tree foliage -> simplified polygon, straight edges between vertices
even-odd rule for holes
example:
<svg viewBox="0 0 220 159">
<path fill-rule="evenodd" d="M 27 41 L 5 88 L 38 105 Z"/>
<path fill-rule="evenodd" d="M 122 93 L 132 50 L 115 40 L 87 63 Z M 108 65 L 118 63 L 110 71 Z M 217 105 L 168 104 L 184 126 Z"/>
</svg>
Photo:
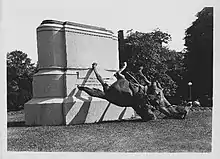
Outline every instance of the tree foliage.
<svg viewBox="0 0 220 159">
<path fill-rule="evenodd" d="M 125 40 L 126 45 L 126 53 L 128 57 L 127 62 L 128 60 L 128 70 L 137 78 L 139 77 L 134 74 L 136 74 L 138 66 L 142 65 L 144 68 L 143 73 L 151 80 L 155 79 L 159 81 L 162 85 L 164 87 L 164 91 L 165 95 L 170 96 L 174 96 L 178 87 L 177 82 L 182 79 L 182 74 L 184 70 L 183 57 L 185 56 L 181 52 L 177 52 L 173 50 L 171 50 L 167 47 L 163 45 L 168 43 L 171 39 L 170 35 L 161 31 L 157 29 L 150 33 L 146 33 L 129 31 L 129 34 Z"/>
<path fill-rule="evenodd" d="M 30 61 L 32 60 L 26 56 L 28 55 L 24 53 L 21 51 L 16 51 L 18 50 L 7 53 L 7 100 L 8 110 L 17 109 L 26 102 L 32 97 L 32 78 L 33 74 L 37 71 L 37 67 L 34 66 L 36 65 Z"/>
<path fill-rule="evenodd" d="M 202 98 L 206 95 L 207 96 L 212 97 L 213 77 L 213 8 L 211 7 L 206 7 L 199 12 L 198 12 L 196 16 L 197 18 L 192 24 L 185 32 L 186 59 L 185 60 L 188 71 L 188 72 L 185 78 L 192 81 L 193 83 L 193 98 Z"/>
</svg>

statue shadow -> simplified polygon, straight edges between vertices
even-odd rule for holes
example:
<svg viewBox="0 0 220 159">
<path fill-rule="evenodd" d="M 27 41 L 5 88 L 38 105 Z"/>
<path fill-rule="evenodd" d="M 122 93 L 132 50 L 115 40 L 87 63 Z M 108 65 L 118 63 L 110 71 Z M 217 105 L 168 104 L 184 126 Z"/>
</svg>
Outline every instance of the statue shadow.
<svg viewBox="0 0 220 159">
<path fill-rule="evenodd" d="M 99 124 L 110 123 L 128 123 L 126 122 L 130 123 L 134 123 L 145 122 L 147 122 L 141 119 L 120 119 L 122 120 L 117 120 L 105 121 L 101 121 L 95 124 Z"/>
<path fill-rule="evenodd" d="M 11 122 L 7 122 L 7 127 L 30 127 L 26 125 L 25 126 L 25 121 L 13 121 Z"/>
</svg>

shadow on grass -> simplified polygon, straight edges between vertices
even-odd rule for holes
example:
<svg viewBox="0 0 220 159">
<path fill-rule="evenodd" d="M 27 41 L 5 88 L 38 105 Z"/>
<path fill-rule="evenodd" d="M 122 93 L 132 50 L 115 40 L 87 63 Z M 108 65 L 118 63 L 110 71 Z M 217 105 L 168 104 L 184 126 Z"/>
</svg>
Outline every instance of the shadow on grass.
<svg viewBox="0 0 220 159">
<path fill-rule="evenodd" d="M 89 125 L 98 124 L 96 125 L 100 124 L 115 123 L 139 123 L 144 122 L 142 123 L 147 122 L 153 122 L 158 120 L 153 120 L 145 121 L 140 118 L 135 118 L 137 119 L 133 118 L 135 119 L 129 119 L 115 120 L 104 121 L 92 123 L 88 123 L 78 124 L 73 124 L 76 125 Z"/>
<path fill-rule="evenodd" d="M 162 118 L 158 118 L 157 120 L 151 120 L 147 121 L 143 120 L 140 118 L 135 118 L 127 119 L 117 120 L 101 121 L 93 123 L 85 123 L 73 124 L 76 125 L 89 125 L 98 124 L 113 123 L 120 123 L 124 122 L 135 123 L 146 122 L 150 122 L 150 121 L 152 122 L 160 120 L 173 120 L 165 117 Z M 25 121 L 9 121 L 11 122 L 7 122 L 7 127 L 38 127 L 43 125 L 27 125 L 26 126 Z M 56 126 L 67 126 L 65 125 L 53 125 L 53 127 Z M 184 120 L 182 119 L 174 119 L 177 120 Z M 52 125 L 47 125 L 50 126 Z"/>
<path fill-rule="evenodd" d="M 133 123 L 138 122 L 147 122 L 141 119 L 128 119 L 126 120 L 118 120 L 104 121 L 93 123 L 85 123 L 73 124 L 76 125 L 87 125 L 98 124 L 113 123 L 129 122 Z M 38 127 L 42 125 L 27 125 L 26 126 L 25 121 L 14 121 L 12 122 L 7 122 L 7 126 L 8 128 L 11 127 Z M 53 127 L 56 126 L 67 126 L 65 125 L 53 125 Z M 50 126 L 52 125 L 47 125 Z"/>
<path fill-rule="evenodd" d="M 96 124 L 110 123 L 115 123 L 128 122 L 144 122 L 144 120 L 140 119 L 125 119 L 123 120 L 115 120 L 105 121 L 97 122 Z M 91 124 L 93 123 L 89 123 L 87 124 Z"/>
<path fill-rule="evenodd" d="M 7 122 L 7 127 L 27 127 L 29 126 L 25 125 L 25 121 L 15 121 L 13 122 Z"/>
<path fill-rule="evenodd" d="M 25 121 L 14 121 L 12 122 L 7 122 L 7 128 L 12 127 L 44 127 L 51 126 L 54 127 L 65 126 L 67 125 L 36 125 L 38 124 L 34 125 L 27 125 L 26 126 Z"/>
<path fill-rule="evenodd" d="M 149 122 L 150 121 L 145 121 L 141 119 L 137 118 L 139 119 L 135 118 L 137 119 L 133 118 L 135 119 L 128 119 L 116 120 L 104 121 L 92 123 L 85 123 L 73 124 L 76 125 L 87 125 L 98 124 L 113 123 L 120 123 L 124 122 L 135 123 L 145 122 Z M 38 127 L 42 125 L 27 125 L 26 126 L 25 121 L 14 121 L 12 122 L 7 122 L 7 127 Z M 67 126 L 65 125 L 52 125 L 54 126 Z M 152 121 L 158 121 L 156 120 L 149 120 Z M 50 126 L 51 126 L 51 125 L 47 125 Z"/>
<path fill-rule="evenodd" d="M 153 122 L 161 120 L 185 120 L 183 119 L 176 119 L 164 117 L 163 118 L 159 118 L 155 120 L 151 120 L 147 121 L 140 119 L 142 118 L 134 119 L 130 119 L 118 120 L 104 121 L 99 122 L 95 123 L 95 124 L 111 123 L 117 123 L 126 122 L 133 123 L 148 122 Z M 94 124 L 94 123 L 83 123 L 86 124 Z"/>
</svg>

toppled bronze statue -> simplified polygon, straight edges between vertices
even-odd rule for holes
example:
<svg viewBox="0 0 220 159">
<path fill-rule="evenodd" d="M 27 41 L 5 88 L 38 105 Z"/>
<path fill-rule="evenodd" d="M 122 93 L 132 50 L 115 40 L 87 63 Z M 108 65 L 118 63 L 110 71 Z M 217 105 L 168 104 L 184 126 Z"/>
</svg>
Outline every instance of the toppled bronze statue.
<svg viewBox="0 0 220 159">
<path fill-rule="evenodd" d="M 104 81 L 100 75 L 97 71 L 96 66 L 97 68 L 97 63 L 92 63 L 92 69 L 94 70 L 96 77 L 103 87 L 103 91 L 99 89 L 95 88 L 90 88 L 82 86 L 78 86 L 78 89 L 84 91 L 91 96 L 100 98 L 105 99 L 110 102 L 121 107 L 132 107 L 136 112 L 144 121 L 153 120 L 158 119 L 153 111 L 157 109 L 160 112 L 164 114 L 167 118 L 184 119 L 188 113 L 191 107 L 185 106 L 181 106 L 171 105 L 165 97 L 163 93 L 163 89 L 158 81 L 154 80 L 155 81 L 150 81 L 146 78 L 142 72 L 143 67 L 140 67 L 139 72 L 140 77 L 145 81 L 145 85 L 140 84 L 137 82 L 133 82 L 130 80 L 126 79 L 122 72 L 122 71 L 126 69 L 127 64 L 125 61 L 122 68 L 113 75 L 118 79 L 111 86 L 104 82 Z M 132 78 L 137 81 L 133 76 Z"/>
</svg>

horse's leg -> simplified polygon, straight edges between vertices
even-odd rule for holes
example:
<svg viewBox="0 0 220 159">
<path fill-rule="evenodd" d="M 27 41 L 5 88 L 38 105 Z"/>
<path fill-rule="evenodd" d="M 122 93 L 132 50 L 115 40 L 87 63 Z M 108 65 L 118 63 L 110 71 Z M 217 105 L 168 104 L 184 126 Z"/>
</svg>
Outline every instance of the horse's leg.
<svg viewBox="0 0 220 159">
<path fill-rule="evenodd" d="M 173 108 L 172 109 L 171 105 L 165 97 L 162 90 L 158 89 L 155 82 L 154 83 L 153 81 L 152 86 L 156 86 L 156 89 L 153 89 L 153 95 L 149 95 L 149 99 L 151 104 L 154 106 L 155 106 L 156 109 L 165 115 L 169 118 L 173 116 L 175 111 L 176 110 L 172 110 Z M 158 91 L 160 92 L 157 92 Z"/>
<path fill-rule="evenodd" d="M 179 106 L 171 105 L 167 107 L 158 107 L 158 110 L 169 118 L 178 119 L 184 119 L 188 113 L 190 109 L 190 107 Z"/>
<path fill-rule="evenodd" d="M 158 106 L 157 109 L 159 111 L 165 115 L 169 118 L 170 117 L 172 117 L 172 113 L 164 106 Z"/>
<path fill-rule="evenodd" d="M 105 99 L 105 94 L 104 92 L 100 90 L 95 88 L 91 88 L 82 86 L 77 86 L 79 90 L 85 91 L 86 93 L 93 97 L 97 97 L 100 98 Z M 102 78 L 97 71 L 96 66 L 98 65 L 95 63 L 92 64 L 92 69 L 94 70 L 96 77 L 101 84 L 102 84 L 103 88 L 106 87 L 106 86 L 103 79 Z M 104 90 L 105 92 L 105 89 Z"/>
<path fill-rule="evenodd" d="M 125 77 L 122 73 L 126 68 L 127 67 L 127 63 L 125 62 L 124 61 L 122 68 L 121 68 L 113 75 L 118 79 L 125 79 Z"/>
<path fill-rule="evenodd" d="M 92 65 L 92 69 L 94 70 L 95 75 L 97 79 L 101 84 L 103 88 L 104 92 L 109 88 L 108 84 L 104 82 L 104 81 L 101 76 L 98 72 L 96 68 L 97 67 L 97 63 L 93 63 Z"/>
<path fill-rule="evenodd" d="M 143 66 L 141 66 L 138 71 L 140 76 L 145 82 L 148 86 L 152 84 L 151 83 L 143 73 L 142 70 L 143 70 Z"/>
<path fill-rule="evenodd" d="M 161 102 L 157 103 L 160 105 L 158 106 L 157 107 L 158 110 L 169 118 L 182 119 L 186 118 L 185 117 L 188 113 L 190 109 L 190 107 L 186 107 L 182 106 L 171 105 L 167 99 L 165 97 L 162 91 L 162 89 L 160 93 L 159 92 L 158 98 L 162 99 Z"/>
<path fill-rule="evenodd" d="M 97 97 L 100 98 L 105 99 L 105 93 L 102 91 L 98 89 L 94 88 L 92 88 L 92 89 L 87 87 L 81 86 L 77 86 L 79 90 L 85 91 L 86 93 L 93 97 Z"/>
</svg>

